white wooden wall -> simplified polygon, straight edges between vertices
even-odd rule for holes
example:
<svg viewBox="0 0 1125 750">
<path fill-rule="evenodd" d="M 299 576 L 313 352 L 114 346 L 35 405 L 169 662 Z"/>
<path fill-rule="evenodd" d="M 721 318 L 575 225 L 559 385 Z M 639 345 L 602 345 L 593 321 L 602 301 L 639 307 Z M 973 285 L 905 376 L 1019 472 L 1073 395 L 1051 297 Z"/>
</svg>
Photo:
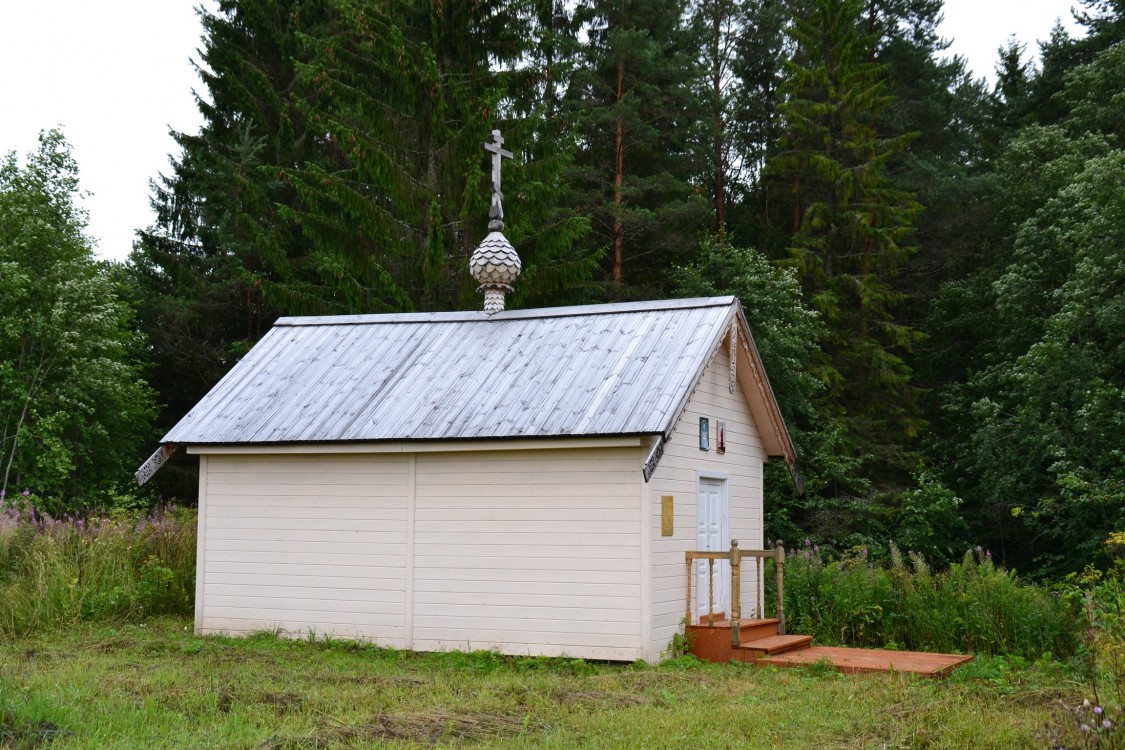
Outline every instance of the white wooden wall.
<svg viewBox="0 0 1125 750">
<path fill-rule="evenodd" d="M 196 613 L 199 632 L 249 633 L 256 630 L 282 628 L 293 634 L 315 633 L 364 638 L 394 647 L 406 647 L 406 545 L 409 461 L 402 455 L 279 456 L 207 455 L 201 457 L 200 530 Z"/>
<path fill-rule="evenodd" d="M 244 633 L 278 627 L 295 636 L 309 632 L 369 639 L 387 646 L 419 649 L 492 649 L 511 654 L 570 655 L 590 658 L 630 660 L 644 657 L 648 620 L 642 616 L 642 509 L 649 500 L 635 446 L 613 448 L 435 453 L 326 455 L 205 455 L 201 457 L 200 575 L 197 590 L 197 629 L 201 632 Z"/>
<path fill-rule="evenodd" d="M 709 366 L 665 446 L 663 457 L 649 484 L 651 496 L 652 570 L 652 631 L 651 654 L 663 654 L 674 634 L 683 630 L 682 621 L 685 615 L 686 575 L 684 553 L 696 546 L 696 489 L 699 470 L 726 474 L 731 508 L 731 533 L 743 549 L 761 549 L 763 542 L 763 490 L 762 467 L 766 454 L 744 394 L 742 383 L 738 383 L 734 395 L 729 390 L 729 348 L 724 344 Z M 742 607 L 744 616 L 749 616 L 756 600 L 756 578 L 753 574 L 753 561 L 745 559 L 742 580 Z M 670 494 L 674 499 L 674 537 L 661 536 L 661 497 Z M 699 417 L 707 417 L 710 421 L 711 451 L 699 450 Z M 718 454 L 715 449 L 715 423 L 718 419 L 726 422 L 726 453 Z M 745 366 L 746 360 L 740 357 L 739 367 Z"/>
<path fill-rule="evenodd" d="M 438 454 L 418 455 L 415 545 L 413 647 L 420 650 L 487 648 L 510 654 L 568 655 L 607 659 L 635 659 L 641 656 L 640 570 L 640 471 L 635 448 Z"/>
</svg>

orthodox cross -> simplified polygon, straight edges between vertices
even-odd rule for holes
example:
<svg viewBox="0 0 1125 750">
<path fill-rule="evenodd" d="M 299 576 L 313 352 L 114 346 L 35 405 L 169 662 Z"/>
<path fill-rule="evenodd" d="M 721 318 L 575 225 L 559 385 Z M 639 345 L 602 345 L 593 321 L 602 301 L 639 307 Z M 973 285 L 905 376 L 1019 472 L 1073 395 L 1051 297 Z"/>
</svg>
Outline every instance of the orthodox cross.
<svg viewBox="0 0 1125 750">
<path fill-rule="evenodd" d="M 499 130 L 492 130 L 492 140 L 481 144 L 483 149 L 492 154 L 492 186 L 489 229 L 499 231 L 503 229 L 503 211 L 502 204 L 503 194 L 501 188 L 501 170 L 502 158 L 513 158 L 512 152 L 502 149 L 504 141 Z"/>
</svg>

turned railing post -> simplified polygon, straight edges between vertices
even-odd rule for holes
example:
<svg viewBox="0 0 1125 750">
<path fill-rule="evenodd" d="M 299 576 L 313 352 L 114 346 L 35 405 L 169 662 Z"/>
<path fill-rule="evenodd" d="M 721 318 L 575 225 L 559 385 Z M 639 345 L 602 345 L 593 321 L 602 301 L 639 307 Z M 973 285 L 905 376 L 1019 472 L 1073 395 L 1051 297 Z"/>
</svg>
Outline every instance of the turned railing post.
<svg viewBox="0 0 1125 750">
<path fill-rule="evenodd" d="M 755 569 L 757 576 L 756 601 L 756 612 L 755 616 L 760 619 L 765 619 L 764 601 L 763 572 L 764 558 L 758 555 L 755 559 Z"/>
<path fill-rule="evenodd" d="M 708 626 L 713 628 L 714 624 L 714 558 L 708 558 L 708 576 L 709 580 L 708 591 Z"/>
<path fill-rule="evenodd" d="M 687 581 L 686 603 L 685 610 L 685 627 L 692 625 L 693 616 L 691 603 L 692 595 L 693 561 L 689 553 L 686 557 Z M 685 636 L 687 632 L 685 629 Z"/>
<path fill-rule="evenodd" d="M 740 585 L 740 566 L 741 554 L 738 548 L 738 540 L 734 539 L 731 543 L 730 556 L 731 580 L 731 613 L 730 617 L 731 625 L 731 635 L 732 647 L 739 647 L 740 641 L 741 598 Z"/>
<path fill-rule="evenodd" d="M 783 576 L 785 553 L 784 547 L 779 543 L 775 550 L 776 569 L 777 581 L 777 594 L 778 600 L 777 604 L 778 632 L 779 635 L 785 635 L 784 595 Z"/>
</svg>

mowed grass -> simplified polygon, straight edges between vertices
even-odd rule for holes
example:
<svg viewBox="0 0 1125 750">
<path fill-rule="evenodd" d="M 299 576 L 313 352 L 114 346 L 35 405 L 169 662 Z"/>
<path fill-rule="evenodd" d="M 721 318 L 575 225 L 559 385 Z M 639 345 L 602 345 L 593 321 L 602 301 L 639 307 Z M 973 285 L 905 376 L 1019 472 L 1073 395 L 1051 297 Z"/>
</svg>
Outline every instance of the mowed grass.
<svg viewBox="0 0 1125 750">
<path fill-rule="evenodd" d="M 611 665 L 559 659 L 509 658 L 487 653 L 416 654 L 339 641 L 289 641 L 269 634 L 243 639 L 194 636 L 184 619 L 162 619 L 140 626 L 81 626 L 0 643 L 0 747 L 87 748 L 250 748 L 271 749 L 385 747 L 547 748 L 1012 748 L 1044 746 L 1035 733 L 1057 714 L 1058 699 L 1078 700 L 1082 689 L 1056 667 L 1031 665 L 1012 670 L 1006 661 L 983 659 L 943 681 L 900 674 L 843 676 L 823 668 L 788 670 L 679 661 L 657 665 Z"/>
</svg>

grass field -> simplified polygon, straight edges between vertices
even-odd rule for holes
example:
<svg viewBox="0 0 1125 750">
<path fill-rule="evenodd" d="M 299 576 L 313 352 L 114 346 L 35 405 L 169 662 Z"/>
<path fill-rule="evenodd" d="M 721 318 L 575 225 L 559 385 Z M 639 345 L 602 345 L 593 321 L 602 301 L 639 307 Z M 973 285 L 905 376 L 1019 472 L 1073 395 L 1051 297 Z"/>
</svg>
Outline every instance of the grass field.
<svg viewBox="0 0 1125 750">
<path fill-rule="evenodd" d="M 685 659 L 656 666 L 594 664 L 571 660 L 502 657 L 494 654 L 412 654 L 345 642 L 289 641 L 265 634 L 244 640 L 194 636 L 186 619 L 156 619 L 144 625 L 76 627 L 0 642 L 0 748 L 255 748 L 263 750 L 362 747 L 569 748 L 1011 748 L 1049 746 L 1036 730 L 1065 718 L 1057 701 L 1078 702 L 1083 689 L 1058 667 L 982 658 L 943 681 L 902 675 L 843 676 L 821 668 L 795 670 L 709 665 Z"/>
</svg>

